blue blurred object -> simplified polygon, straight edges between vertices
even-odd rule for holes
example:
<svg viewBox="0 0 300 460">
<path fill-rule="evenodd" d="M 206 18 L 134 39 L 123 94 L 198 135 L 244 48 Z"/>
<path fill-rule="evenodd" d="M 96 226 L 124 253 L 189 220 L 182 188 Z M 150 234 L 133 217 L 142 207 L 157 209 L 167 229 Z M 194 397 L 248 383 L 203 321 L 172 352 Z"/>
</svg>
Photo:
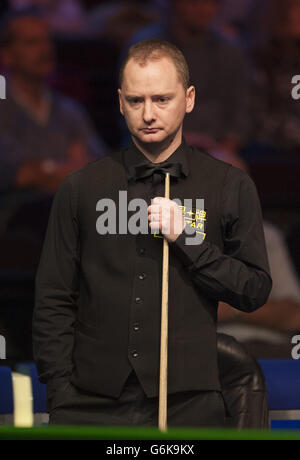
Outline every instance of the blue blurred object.
<svg viewBox="0 0 300 460">
<path fill-rule="evenodd" d="M 33 402 L 34 402 L 33 407 L 34 414 L 46 413 L 46 385 L 39 382 L 38 377 L 36 366 L 34 363 L 18 363 L 15 368 L 16 372 L 27 375 L 31 377 L 32 386 Z"/>
<path fill-rule="evenodd" d="M 12 377 L 11 368 L 6 366 L 0 366 L 0 389 L 1 387 L 0 395 L 0 424 L 12 424 L 13 420 L 14 407 L 13 396 L 13 392 Z"/>
<path fill-rule="evenodd" d="M 273 359 L 267 360 L 258 360 L 264 374 L 266 380 L 269 403 L 269 410 L 300 410 L 300 362 L 296 360 L 282 359 Z"/>
<path fill-rule="evenodd" d="M 274 430 L 300 430 L 300 420 L 272 420 L 271 423 L 271 429 Z"/>
<path fill-rule="evenodd" d="M 258 361 L 262 369 L 266 382 L 268 397 L 271 425 L 271 429 L 300 429 L 300 361 L 289 359 L 263 359 Z"/>
</svg>

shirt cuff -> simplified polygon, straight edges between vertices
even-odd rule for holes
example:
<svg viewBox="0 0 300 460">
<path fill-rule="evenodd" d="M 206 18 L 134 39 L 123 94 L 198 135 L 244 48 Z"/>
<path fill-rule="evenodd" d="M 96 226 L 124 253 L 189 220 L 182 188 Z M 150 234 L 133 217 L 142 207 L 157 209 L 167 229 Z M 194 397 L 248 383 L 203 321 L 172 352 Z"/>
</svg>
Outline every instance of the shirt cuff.
<svg viewBox="0 0 300 460">
<path fill-rule="evenodd" d="M 178 257 L 180 259 L 184 266 L 188 267 L 193 265 L 195 261 L 199 259 L 209 246 L 211 244 L 203 239 L 196 244 L 186 244 L 190 239 L 191 243 L 195 237 L 194 235 L 188 235 L 184 230 L 174 242 L 170 243 L 172 250 Z"/>
</svg>

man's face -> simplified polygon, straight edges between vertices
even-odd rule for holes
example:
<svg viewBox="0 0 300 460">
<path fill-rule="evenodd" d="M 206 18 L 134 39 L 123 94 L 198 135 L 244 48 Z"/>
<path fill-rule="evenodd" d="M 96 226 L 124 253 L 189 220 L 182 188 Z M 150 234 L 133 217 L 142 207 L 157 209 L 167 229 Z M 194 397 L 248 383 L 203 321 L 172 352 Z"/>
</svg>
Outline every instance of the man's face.
<svg viewBox="0 0 300 460">
<path fill-rule="evenodd" d="M 120 110 L 124 116 L 129 130 L 131 134 L 141 144 L 162 143 L 166 140 L 174 137 L 182 129 L 182 125 L 185 114 L 193 110 L 195 94 L 194 87 L 190 87 L 186 92 L 172 60 L 163 56 L 160 60 L 150 61 L 143 67 L 132 59 L 127 64 L 124 70 L 122 86 L 119 90 Z"/>
<path fill-rule="evenodd" d="M 25 17 L 23 18 L 15 19 L 11 25 L 13 38 L 11 42 L 4 53 L 4 64 L 13 72 L 15 72 L 35 78 L 42 78 L 48 76 L 54 69 L 54 48 L 49 36 L 48 28 L 44 21 L 38 18 Z"/>
<path fill-rule="evenodd" d="M 220 0 L 175 0 L 175 9 L 176 15 L 181 22 L 189 29 L 195 31 L 206 29 L 212 22 L 215 18 L 219 10 L 220 4 Z"/>
</svg>

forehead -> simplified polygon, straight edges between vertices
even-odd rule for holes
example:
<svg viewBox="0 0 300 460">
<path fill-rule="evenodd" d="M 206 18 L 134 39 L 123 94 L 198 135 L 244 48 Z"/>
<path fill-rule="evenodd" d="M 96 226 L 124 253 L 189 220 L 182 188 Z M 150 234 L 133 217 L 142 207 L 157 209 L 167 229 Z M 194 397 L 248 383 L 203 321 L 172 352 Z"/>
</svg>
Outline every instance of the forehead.
<svg viewBox="0 0 300 460">
<path fill-rule="evenodd" d="M 122 88 L 126 92 L 142 92 L 149 91 L 159 93 L 175 90 L 182 85 L 176 68 L 171 58 L 163 57 L 157 60 L 148 60 L 145 65 L 142 65 L 131 58 L 126 65 L 124 70 Z"/>
</svg>

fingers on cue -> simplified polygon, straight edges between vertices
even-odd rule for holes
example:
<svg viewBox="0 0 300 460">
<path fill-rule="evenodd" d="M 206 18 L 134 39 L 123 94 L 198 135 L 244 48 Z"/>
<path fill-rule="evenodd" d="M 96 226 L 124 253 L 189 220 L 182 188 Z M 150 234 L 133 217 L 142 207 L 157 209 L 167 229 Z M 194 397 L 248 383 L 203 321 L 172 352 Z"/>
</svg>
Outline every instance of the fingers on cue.
<svg viewBox="0 0 300 460">
<path fill-rule="evenodd" d="M 162 213 L 162 209 L 164 209 L 160 206 L 154 205 L 152 205 L 148 207 L 148 214 L 151 215 L 157 215 L 155 214 L 160 215 Z"/>
</svg>

